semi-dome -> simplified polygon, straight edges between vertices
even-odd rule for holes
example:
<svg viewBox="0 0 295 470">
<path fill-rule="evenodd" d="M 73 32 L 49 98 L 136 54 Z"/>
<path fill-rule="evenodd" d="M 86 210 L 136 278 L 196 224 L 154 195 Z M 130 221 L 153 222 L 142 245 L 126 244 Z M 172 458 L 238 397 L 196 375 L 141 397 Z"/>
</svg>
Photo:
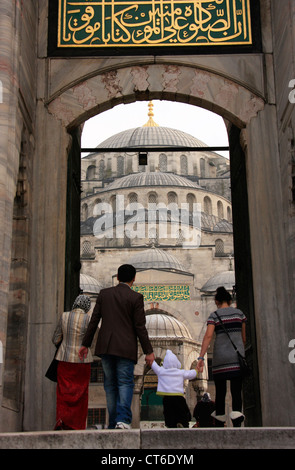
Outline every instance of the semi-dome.
<svg viewBox="0 0 295 470">
<path fill-rule="evenodd" d="M 170 315 L 161 313 L 146 314 L 146 327 L 148 331 L 149 337 L 153 339 L 158 338 L 168 339 L 185 338 L 192 340 L 192 337 L 188 329 L 184 324 L 174 317 Z"/>
<path fill-rule="evenodd" d="M 235 272 L 231 270 L 227 271 L 226 271 L 219 273 L 216 274 L 212 277 L 205 283 L 201 289 L 202 292 L 209 293 L 214 293 L 218 287 L 223 286 L 224 286 L 226 290 L 232 291 L 234 286 L 235 286 Z"/>
<path fill-rule="evenodd" d="M 98 294 L 102 288 L 102 286 L 96 279 L 91 276 L 84 274 L 80 274 L 80 289 L 86 294 Z"/>
<path fill-rule="evenodd" d="M 108 185 L 104 190 L 113 190 L 136 187 L 150 187 L 154 186 L 179 187 L 183 187 L 195 189 L 202 189 L 197 183 L 190 180 L 184 177 L 170 173 L 158 172 L 140 172 L 133 174 L 129 175 L 118 178 L 113 182 Z"/>
<path fill-rule="evenodd" d="M 152 248 L 139 252 L 134 255 L 128 260 L 128 264 L 132 265 L 137 269 L 143 270 L 147 269 L 166 270 L 179 272 L 188 272 L 185 268 L 179 261 L 179 260 L 172 255 L 163 250 L 156 248 L 152 247 Z"/>
</svg>

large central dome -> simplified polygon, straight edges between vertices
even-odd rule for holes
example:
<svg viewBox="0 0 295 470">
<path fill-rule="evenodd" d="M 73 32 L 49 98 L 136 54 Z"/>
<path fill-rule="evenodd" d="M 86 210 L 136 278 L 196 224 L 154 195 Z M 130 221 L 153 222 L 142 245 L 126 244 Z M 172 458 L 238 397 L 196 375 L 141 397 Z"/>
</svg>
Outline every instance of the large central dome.
<svg viewBox="0 0 295 470">
<path fill-rule="evenodd" d="M 120 132 L 107 139 L 97 146 L 97 149 L 102 148 L 107 148 L 114 149 L 118 148 L 157 147 L 206 147 L 208 146 L 196 138 L 182 131 L 164 127 L 139 127 Z"/>
</svg>

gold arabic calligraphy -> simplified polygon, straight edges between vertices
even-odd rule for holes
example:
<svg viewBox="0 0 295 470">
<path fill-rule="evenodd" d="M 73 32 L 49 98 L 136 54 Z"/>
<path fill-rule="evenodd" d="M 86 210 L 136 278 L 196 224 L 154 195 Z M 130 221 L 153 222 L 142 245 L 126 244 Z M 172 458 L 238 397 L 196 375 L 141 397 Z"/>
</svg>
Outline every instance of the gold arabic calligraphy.
<svg viewBox="0 0 295 470">
<path fill-rule="evenodd" d="M 132 287 L 134 291 L 141 293 L 144 297 L 144 301 L 174 301 L 179 300 L 181 301 L 190 299 L 190 289 L 188 285 L 137 285 Z"/>
<path fill-rule="evenodd" d="M 90 47 L 149 46 L 198 45 L 252 44 L 251 31 L 250 0 L 196 0 L 192 1 L 156 0 L 142 0 L 136 3 L 128 1 L 112 0 L 93 1 L 89 0 L 59 0 L 59 14 L 58 47 Z"/>
</svg>

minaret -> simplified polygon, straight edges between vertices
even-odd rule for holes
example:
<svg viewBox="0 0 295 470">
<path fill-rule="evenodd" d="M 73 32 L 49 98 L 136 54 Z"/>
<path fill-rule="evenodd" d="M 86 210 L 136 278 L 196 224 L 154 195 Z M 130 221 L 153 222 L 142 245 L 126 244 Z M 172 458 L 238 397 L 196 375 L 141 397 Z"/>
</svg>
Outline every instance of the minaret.
<svg viewBox="0 0 295 470">
<path fill-rule="evenodd" d="M 148 114 L 149 118 L 148 122 L 144 125 L 142 126 L 145 127 L 159 127 L 159 126 L 153 119 L 154 114 L 153 111 L 153 105 L 152 101 L 149 101 L 148 106 L 149 110 Z"/>
</svg>

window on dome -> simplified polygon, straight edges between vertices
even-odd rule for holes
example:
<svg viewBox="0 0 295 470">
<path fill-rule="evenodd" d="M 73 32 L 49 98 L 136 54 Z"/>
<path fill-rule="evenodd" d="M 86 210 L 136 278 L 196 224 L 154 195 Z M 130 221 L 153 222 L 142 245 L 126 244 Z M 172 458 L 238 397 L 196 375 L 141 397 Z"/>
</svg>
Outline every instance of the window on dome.
<svg viewBox="0 0 295 470">
<path fill-rule="evenodd" d="M 224 210 L 223 205 L 221 201 L 218 201 L 217 203 L 217 207 L 218 217 L 221 219 L 225 218 L 224 217 Z"/>
<path fill-rule="evenodd" d="M 159 168 L 161 172 L 167 172 L 167 156 L 165 154 L 161 154 L 159 158 Z"/>
<path fill-rule="evenodd" d="M 193 212 L 193 204 L 196 203 L 196 199 L 195 195 L 194 195 L 190 193 L 190 194 L 187 195 L 186 200 L 189 205 L 189 211 L 192 212 Z"/>
<path fill-rule="evenodd" d="M 209 215 L 212 215 L 212 202 L 211 200 L 207 195 L 204 199 L 204 212 Z"/>
<path fill-rule="evenodd" d="M 188 173 L 188 163 L 187 158 L 184 154 L 183 156 L 182 154 L 180 163 L 181 167 L 181 174 L 183 175 L 187 175 Z"/>
<path fill-rule="evenodd" d="M 177 194 L 174 192 L 169 192 L 168 195 L 168 204 L 173 203 L 177 203 Z"/>
<path fill-rule="evenodd" d="M 136 193 L 133 193 L 129 194 L 128 198 L 129 204 L 136 203 L 138 202 L 138 195 Z"/>
<path fill-rule="evenodd" d="M 148 196 L 148 203 L 157 203 L 157 194 L 155 193 L 150 193 Z"/>
<path fill-rule="evenodd" d="M 118 177 L 123 175 L 124 173 L 124 160 L 123 156 L 119 156 L 117 159 L 117 175 Z"/>
</svg>

